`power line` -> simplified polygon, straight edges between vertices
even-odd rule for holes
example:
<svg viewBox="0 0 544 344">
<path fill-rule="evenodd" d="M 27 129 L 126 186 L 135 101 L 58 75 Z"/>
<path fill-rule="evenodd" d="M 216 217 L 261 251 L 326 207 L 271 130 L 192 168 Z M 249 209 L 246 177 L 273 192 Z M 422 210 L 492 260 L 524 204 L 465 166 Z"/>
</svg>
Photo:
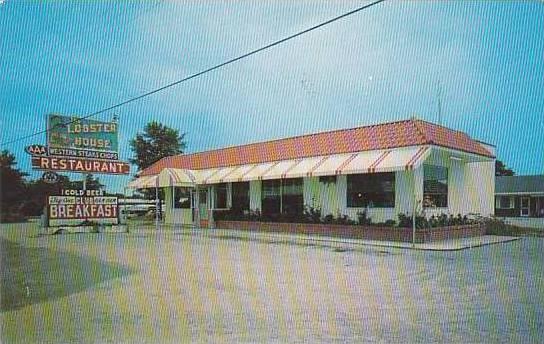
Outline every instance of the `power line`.
<svg viewBox="0 0 544 344">
<path fill-rule="evenodd" d="M 102 113 L 112 110 L 170 88 L 179 84 L 228 65 L 288 41 L 307 33 L 359 12 L 376 5 L 387 0 L 378 0 L 362 6 L 309 28 L 298 32 L 289 36 L 259 48 L 206 69 L 176 81 L 134 97 L 124 101 L 81 117 L 77 120 L 90 118 Z M 51 128 L 40 131 L 5 142 L 0 143 L 0 145 L 6 145 L 45 133 L 47 133 Z M 74 120 L 63 124 L 66 125 L 76 122 L 76 120 Z"/>
</svg>

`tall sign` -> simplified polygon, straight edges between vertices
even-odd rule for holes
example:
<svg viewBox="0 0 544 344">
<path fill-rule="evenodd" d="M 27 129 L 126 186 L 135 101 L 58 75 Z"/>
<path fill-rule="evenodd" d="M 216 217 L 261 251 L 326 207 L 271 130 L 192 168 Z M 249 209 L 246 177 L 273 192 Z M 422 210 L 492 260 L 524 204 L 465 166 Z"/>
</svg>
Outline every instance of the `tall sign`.
<svg viewBox="0 0 544 344">
<path fill-rule="evenodd" d="M 59 178 L 56 172 L 71 172 L 87 174 L 95 173 L 119 175 L 129 174 L 130 167 L 128 163 L 119 161 L 118 148 L 118 122 L 105 122 L 57 114 L 49 114 L 47 118 L 47 142 L 45 146 L 36 143 L 25 148 L 26 152 L 32 156 L 32 169 L 45 171 L 42 178 L 45 182 L 52 183 L 58 182 Z M 63 190 L 61 195 L 50 195 L 47 200 L 48 226 L 79 226 L 91 223 L 112 224 L 119 224 L 119 213 L 117 197 L 107 196 L 100 190 L 86 190 L 84 178 L 83 185 L 83 190 Z"/>
</svg>

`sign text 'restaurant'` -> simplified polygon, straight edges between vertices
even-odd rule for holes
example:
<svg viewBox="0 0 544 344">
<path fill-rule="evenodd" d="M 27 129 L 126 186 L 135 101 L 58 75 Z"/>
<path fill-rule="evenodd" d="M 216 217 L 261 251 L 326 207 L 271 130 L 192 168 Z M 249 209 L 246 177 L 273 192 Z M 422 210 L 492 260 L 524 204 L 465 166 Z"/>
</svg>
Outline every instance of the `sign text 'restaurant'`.
<svg viewBox="0 0 544 344">
<path fill-rule="evenodd" d="M 41 156 L 32 156 L 32 168 L 34 169 L 58 171 L 64 171 L 86 173 L 122 174 L 129 174 L 130 168 L 128 163 L 116 161 L 106 161 L 90 159 L 68 158 Z"/>
</svg>

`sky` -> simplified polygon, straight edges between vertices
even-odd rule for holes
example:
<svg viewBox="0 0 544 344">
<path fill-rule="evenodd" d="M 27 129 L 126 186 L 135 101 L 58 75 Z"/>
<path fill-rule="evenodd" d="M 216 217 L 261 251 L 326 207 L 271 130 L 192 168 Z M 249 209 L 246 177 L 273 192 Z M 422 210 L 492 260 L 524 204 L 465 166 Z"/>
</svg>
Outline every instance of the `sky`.
<svg viewBox="0 0 544 344">
<path fill-rule="evenodd" d="M 387 1 L 248 58 L 138 101 L 97 116 L 96 120 L 111 120 L 115 114 L 119 116 L 120 158 L 125 161 L 132 156 L 128 142 L 151 120 L 156 120 L 186 133 L 187 153 L 302 134 L 360 126 L 415 117 L 438 123 L 438 93 L 441 88 L 441 123 L 497 146 L 497 157 L 521 175 L 544 173 L 544 2 L 540 1 L 439 1 Z M 45 114 L 54 112 L 73 115 L 85 115 L 118 103 L 245 53 L 368 3 L 364 1 L 266 1 L 244 0 L 218 1 L 97 1 L 89 2 L 0 0 L 0 149 L 7 149 L 16 155 L 19 168 L 30 174 L 28 178 L 40 178 L 41 172 L 31 170 L 30 157 L 23 151 L 26 145 L 46 142 L 44 134 L 12 144 L 2 143 L 45 129 Z M 121 191 L 130 177 L 99 175 L 111 191 Z M 83 177 L 72 173 L 72 180 Z"/>
</svg>

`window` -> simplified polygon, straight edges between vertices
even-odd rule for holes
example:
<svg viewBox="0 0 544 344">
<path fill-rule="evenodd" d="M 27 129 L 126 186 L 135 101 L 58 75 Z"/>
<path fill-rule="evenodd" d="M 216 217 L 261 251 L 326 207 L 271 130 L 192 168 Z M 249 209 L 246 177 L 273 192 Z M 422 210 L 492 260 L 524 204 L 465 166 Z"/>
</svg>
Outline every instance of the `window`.
<svg viewBox="0 0 544 344">
<path fill-rule="evenodd" d="M 214 208 L 217 209 L 226 209 L 227 207 L 227 185 L 226 183 L 223 183 L 215 185 L 215 191 Z"/>
<path fill-rule="evenodd" d="M 440 166 L 428 165 L 424 165 L 424 186 L 423 203 L 424 207 L 448 207 L 448 172 L 447 168 Z"/>
<path fill-rule="evenodd" d="M 266 215 L 275 214 L 280 213 L 281 205 L 281 180 L 266 180 L 262 182 L 262 213 Z"/>
<path fill-rule="evenodd" d="M 498 196 L 496 199 L 496 208 L 499 209 L 513 209 L 514 207 L 514 199 L 513 197 L 505 196 Z"/>
<path fill-rule="evenodd" d="M 188 209 L 191 207 L 191 203 L 190 199 L 191 195 L 190 191 L 188 188 L 176 187 L 174 189 L 174 208 L 179 209 Z"/>
<path fill-rule="evenodd" d="M 293 179 L 286 179 L 282 180 L 282 213 L 294 215 L 303 213 L 304 206 L 303 193 L 303 178 L 295 178 Z"/>
<path fill-rule="evenodd" d="M 302 214 L 303 210 L 303 178 L 292 178 L 294 179 L 272 180 L 266 180 L 262 182 L 262 213 L 266 215 L 278 214 L 282 213 L 287 214 Z"/>
<path fill-rule="evenodd" d="M 240 214 L 244 212 L 249 210 L 250 206 L 249 186 L 249 182 L 237 182 L 232 184 L 232 209 Z"/>
<path fill-rule="evenodd" d="M 347 207 L 395 207 L 395 173 L 375 173 L 373 174 L 355 174 L 347 176 Z"/>
</svg>

